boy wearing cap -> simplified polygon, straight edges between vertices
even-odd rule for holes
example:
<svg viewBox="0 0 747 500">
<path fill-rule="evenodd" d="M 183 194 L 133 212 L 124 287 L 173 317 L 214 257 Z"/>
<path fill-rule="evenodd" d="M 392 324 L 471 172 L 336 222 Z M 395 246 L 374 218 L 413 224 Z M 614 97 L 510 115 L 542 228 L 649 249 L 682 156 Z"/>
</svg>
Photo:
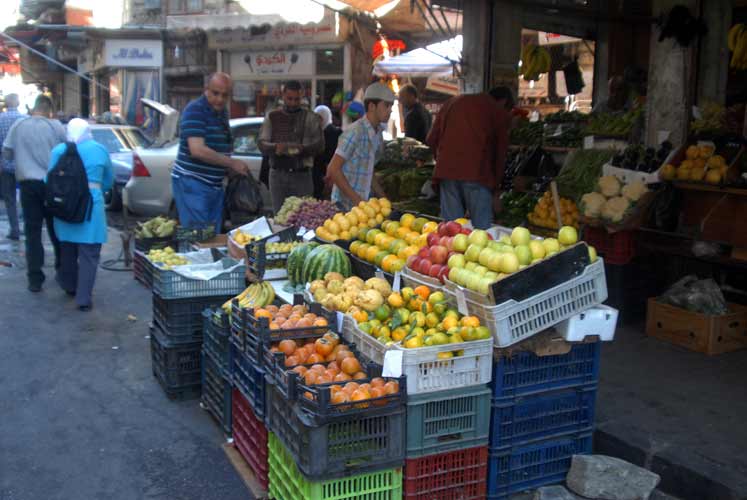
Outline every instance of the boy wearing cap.
<svg viewBox="0 0 747 500">
<path fill-rule="evenodd" d="M 334 184 L 331 199 L 344 210 L 349 210 L 360 202 L 369 199 L 372 190 L 379 197 L 385 197 L 385 193 L 374 177 L 374 166 L 383 153 L 384 146 L 382 132 L 389 118 L 395 97 L 393 92 L 385 85 L 377 82 L 370 85 L 364 95 L 365 116 L 358 120 L 341 136 L 336 150 L 327 170 L 327 178 Z"/>
</svg>

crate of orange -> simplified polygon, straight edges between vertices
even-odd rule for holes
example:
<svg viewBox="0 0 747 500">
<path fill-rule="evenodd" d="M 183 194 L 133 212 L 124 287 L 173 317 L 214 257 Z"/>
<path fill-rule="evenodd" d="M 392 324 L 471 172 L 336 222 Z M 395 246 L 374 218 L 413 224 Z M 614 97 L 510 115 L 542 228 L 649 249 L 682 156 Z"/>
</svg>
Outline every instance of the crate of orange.
<svg viewBox="0 0 747 500">
<path fill-rule="evenodd" d="M 486 498 L 487 481 L 488 447 L 483 446 L 460 450 L 413 459 L 406 459 L 403 474 L 404 489 L 403 500 L 425 500 L 457 498 L 463 500 L 474 500 Z"/>
<path fill-rule="evenodd" d="M 267 425 L 289 451 L 301 473 L 309 480 L 316 481 L 347 476 L 402 466 L 405 450 L 405 411 L 403 406 L 379 408 L 371 405 L 375 399 L 368 399 L 370 393 L 363 395 L 357 406 L 366 407 L 367 412 L 352 412 L 348 417 L 339 417 L 330 422 L 320 424 L 296 402 L 288 401 L 268 377 L 267 384 Z M 359 385 L 353 381 L 346 383 Z"/>
</svg>

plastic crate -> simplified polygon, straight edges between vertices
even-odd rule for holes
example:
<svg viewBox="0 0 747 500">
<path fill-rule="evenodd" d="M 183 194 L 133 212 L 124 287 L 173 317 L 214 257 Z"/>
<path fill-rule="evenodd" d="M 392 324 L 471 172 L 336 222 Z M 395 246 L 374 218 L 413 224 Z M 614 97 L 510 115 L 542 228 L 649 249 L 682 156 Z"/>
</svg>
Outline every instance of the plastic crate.
<svg viewBox="0 0 747 500">
<path fill-rule="evenodd" d="M 562 322 L 555 326 L 556 331 L 568 342 L 577 342 L 584 341 L 585 338 L 594 336 L 603 341 L 612 341 L 614 338 L 619 312 L 615 309 L 604 305 L 598 305 L 574 316 Z"/>
<path fill-rule="evenodd" d="M 231 343 L 231 349 L 232 379 L 235 385 L 243 394 L 256 414 L 260 419 L 264 419 L 266 412 L 266 394 L 265 371 L 254 363 L 248 357 L 245 352 L 241 351 L 234 343 Z"/>
<path fill-rule="evenodd" d="M 405 408 L 389 409 L 369 408 L 369 413 L 352 415 L 349 419 L 316 426 L 306 413 L 290 402 L 268 380 L 267 413 L 266 420 L 269 428 L 288 449 L 299 469 L 308 479 L 316 481 L 326 478 L 334 478 L 394 467 L 401 467 L 404 459 L 405 431 Z"/>
<path fill-rule="evenodd" d="M 153 292 L 164 299 L 178 299 L 217 296 L 236 296 L 245 289 L 245 266 L 241 264 L 231 271 L 226 271 L 209 280 L 190 279 L 183 276 L 174 271 L 155 268 L 153 279 Z M 221 262 L 225 270 L 237 265 L 237 261 L 230 258 L 223 258 Z"/>
<path fill-rule="evenodd" d="M 205 308 L 202 313 L 203 329 L 203 340 L 202 349 L 216 361 L 226 373 L 230 376 L 232 369 L 231 363 L 230 340 L 231 336 L 230 327 L 228 323 L 228 316 L 220 309 Z"/>
<path fill-rule="evenodd" d="M 529 352 L 519 352 L 510 357 L 504 356 L 499 356 L 494 365 L 492 386 L 494 398 L 516 397 L 530 395 L 558 389 L 571 388 L 592 383 L 597 383 L 599 379 L 599 373 L 601 342 L 574 345 L 567 354 L 546 356 L 541 357 Z"/>
<path fill-rule="evenodd" d="M 603 227 L 598 227 L 586 226 L 584 229 L 583 238 L 586 243 L 595 247 L 599 255 L 603 256 L 605 261 L 609 264 L 622 265 L 629 263 L 636 256 L 637 230 L 627 230 L 610 233 Z"/>
<path fill-rule="evenodd" d="M 135 250 L 143 253 L 147 253 L 153 249 L 163 249 L 169 246 L 176 250 L 176 241 L 173 234 L 167 237 L 139 238 L 135 238 Z"/>
<path fill-rule="evenodd" d="M 549 289 L 521 302 L 511 300 L 495 306 L 488 306 L 467 300 L 469 313 L 480 318 L 482 324 L 488 327 L 493 335 L 497 347 L 506 347 L 519 342 L 579 313 L 604 302 L 608 296 L 603 261 L 599 259 L 585 268 L 584 272 L 562 284 Z"/>
<path fill-rule="evenodd" d="M 592 426 L 594 421 L 597 388 L 596 383 L 576 388 L 550 392 L 526 397 L 493 399 L 492 404 L 489 447 L 498 448 L 515 445 L 532 440 L 545 439 L 558 435 L 581 431 Z"/>
<path fill-rule="evenodd" d="M 433 454 L 473 447 L 487 445 L 489 437 L 491 402 L 490 390 L 485 385 L 461 389 L 456 389 L 421 395 L 409 396 L 407 404 L 407 459 Z"/>
<path fill-rule="evenodd" d="M 487 476 L 488 448 L 484 446 L 455 451 L 413 459 L 406 459 L 403 472 L 404 478 L 404 494 L 402 498 L 406 500 L 471 500 L 484 499 L 487 491 Z"/>
<path fill-rule="evenodd" d="M 150 289 L 152 288 L 153 272 L 152 265 L 143 252 L 135 251 L 133 255 L 133 275 L 134 279 Z"/>
<path fill-rule="evenodd" d="M 274 434 L 270 433 L 268 442 L 269 448 L 269 459 L 270 477 L 269 494 L 271 498 L 286 500 L 398 500 L 402 498 L 402 470 L 398 468 L 392 468 L 369 473 L 358 474 L 336 479 L 329 479 L 315 482 L 308 479 L 298 470 L 291 454 Z"/>
<path fill-rule="evenodd" d="M 222 296 L 179 299 L 164 299 L 153 293 L 152 300 L 153 321 L 159 325 L 169 340 L 177 342 L 191 342 L 201 340 L 203 336 L 203 310 L 207 308 L 218 307 L 234 296 Z"/>
<path fill-rule="evenodd" d="M 266 269 L 270 263 L 280 261 L 285 263 L 290 253 L 291 252 L 271 254 L 266 254 L 266 244 L 276 242 L 282 242 L 282 243 L 299 241 L 302 239 L 297 235 L 298 231 L 295 227 L 289 227 L 279 232 L 248 244 L 245 247 L 247 258 L 247 266 L 249 270 L 257 280 L 274 280 L 287 278 L 287 266 L 284 264 L 282 268 L 274 269 Z"/>
<path fill-rule="evenodd" d="M 209 355 L 203 352 L 201 360 L 202 364 L 202 373 L 201 380 L 202 390 L 201 401 L 203 408 L 207 410 L 215 419 L 227 435 L 231 435 L 231 380 L 216 361 Z"/>
<path fill-rule="evenodd" d="M 511 494 L 549 485 L 563 483 L 570 468 L 572 456 L 576 454 L 589 454 L 592 450 L 592 429 L 583 432 L 556 437 L 547 440 L 531 442 L 500 450 L 490 449 L 488 465 L 488 499 L 508 499 Z"/>
<path fill-rule="evenodd" d="M 178 252 L 187 252 L 191 250 L 192 244 L 202 242 L 210 239 L 215 236 L 215 227 L 213 223 L 197 223 L 194 227 L 187 228 L 179 227 L 176 230 L 175 237 L 178 247 Z"/>
<path fill-rule="evenodd" d="M 233 444 L 250 467 L 263 489 L 267 490 L 269 485 L 268 442 L 268 431 L 261 419 L 254 412 L 246 399 L 238 389 L 234 388 L 232 392 L 232 430 Z"/>
<path fill-rule="evenodd" d="M 387 351 L 397 350 L 402 352 L 401 373 L 407 377 L 407 393 L 411 395 L 429 393 L 460 387 L 484 385 L 491 381 L 491 373 L 493 339 L 482 340 L 412 349 L 403 348 L 397 345 L 386 346 L 370 335 L 360 330 L 353 318 L 346 315 L 343 320 L 343 336 L 349 343 L 354 343 L 365 358 L 383 366 Z M 438 359 L 439 353 L 461 351 L 461 355 L 446 359 Z"/>
<path fill-rule="evenodd" d="M 150 329 L 150 338 L 152 369 L 153 373 L 169 397 L 173 399 L 188 399 L 200 396 L 201 368 L 201 342 L 185 343 L 173 343 L 168 341 L 157 326 Z"/>
</svg>

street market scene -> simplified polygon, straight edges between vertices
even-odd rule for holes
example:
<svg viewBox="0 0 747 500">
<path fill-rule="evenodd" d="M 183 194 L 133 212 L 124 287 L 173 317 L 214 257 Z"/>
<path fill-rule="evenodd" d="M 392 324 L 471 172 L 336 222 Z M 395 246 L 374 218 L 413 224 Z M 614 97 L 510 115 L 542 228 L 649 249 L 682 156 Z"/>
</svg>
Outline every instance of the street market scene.
<svg viewBox="0 0 747 500">
<path fill-rule="evenodd" d="M 4 0 L 0 5 L 0 460 L 0 500 L 259 499 L 292 500 L 747 500 L 747 226 L 747 4 L 741 0 L 115 0 Z"/>
</svg>

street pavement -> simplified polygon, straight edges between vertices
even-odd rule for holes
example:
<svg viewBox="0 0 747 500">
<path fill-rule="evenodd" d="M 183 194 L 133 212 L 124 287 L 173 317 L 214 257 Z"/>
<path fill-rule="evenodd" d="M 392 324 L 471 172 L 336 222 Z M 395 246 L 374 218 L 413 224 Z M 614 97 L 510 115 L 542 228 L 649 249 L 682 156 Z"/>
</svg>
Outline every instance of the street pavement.
<svg viewBox="0 0 747 500">
<path fill-rule="evenodd" d="M 0 400 L 0 500 L 131 500 L 135 499 L 204 500 L 244 500 L 253 498 L 221 449 L 226 439 L 208 413 L 201 409 L 198 401 L 171 402 L 152 375 L 147 324 L 151 321 L 151 293 L 133 280 L 131 272 L 98 271 L 91 312 L 78 312 L 73 301 L 58 287 L 53 278 L 53 255 L 48 244 L 45 270 L 47 277 L 43 292 L 34 295 L 26 289 L 24 244 L 4 239 L 8 231 L 7 218 L 0 207 Z M 116 259 L 121 247 L 118 231 L 111 229 L 101 260 Z M 10 262 L 12 267 L 2 267 L 2 261 Z"/>
</svg>

